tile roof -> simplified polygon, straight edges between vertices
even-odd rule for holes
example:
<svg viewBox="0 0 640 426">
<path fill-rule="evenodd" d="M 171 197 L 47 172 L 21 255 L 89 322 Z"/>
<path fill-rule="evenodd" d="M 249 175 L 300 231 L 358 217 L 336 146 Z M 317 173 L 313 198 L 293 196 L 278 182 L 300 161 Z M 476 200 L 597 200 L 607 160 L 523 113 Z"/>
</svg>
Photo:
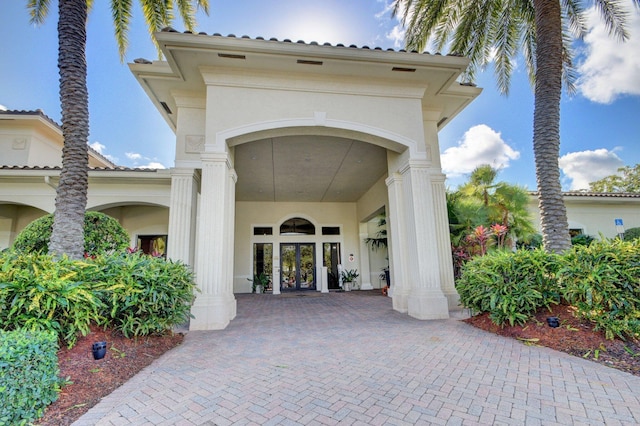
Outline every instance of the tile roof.
<svg viewBox="0 0 640 426">
<path fill-rule="evenodd" d="M 57 122 L 46 115 L 40 108 L 36 110 L 0 110 L 0 115 L 6 115 L 35 116 L 39 116 L 43 118 L 56 127 L 61 130 L 61 126 Z"/>
<path fill-rule="evenodd" d="M 640 193 L 627 193 L 619 192 L 621 193 L 606 192 L 600 193 L 596 192 L 580 191 L 568 191 L 562 193 L 563 197 L 582 197 L 589 198 L 587 197 L 614 198 L 640 198 Z M 535 196 L 539 195 L 539 191 L 529 191 L 530 195 Z"/>
<path fill-rule="evenodd" d="M 115 167 L 89 167 L 89 171 L 103 171 L 116 172 L 120 171 L 135 172 L 155 172 L 159 170 L 163 170 L 165 169 L 145 168 L 134 168 L 119 166 Z M 1 165 L 0 170 L 45 170 L 60 171 L 62 168 L 59 166 L 13 166 Z"/>
</svg>

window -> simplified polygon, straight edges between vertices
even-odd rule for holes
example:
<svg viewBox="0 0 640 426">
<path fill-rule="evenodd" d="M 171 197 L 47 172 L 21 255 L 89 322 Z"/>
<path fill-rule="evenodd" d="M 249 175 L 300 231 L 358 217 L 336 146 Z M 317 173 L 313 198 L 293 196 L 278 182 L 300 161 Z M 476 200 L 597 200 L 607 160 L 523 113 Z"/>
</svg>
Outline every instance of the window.
<svg viewBox="0 0 640 426">
<path fill-rule="evenodd" d="M 273 235 L 273 231 L 272 227 L 254 227 L 253 230 L 253 234 L 254 236 L 267 235 Z"/>
<path fill-rule="evenodd" d="M 322 235 L 340 235 L 340 227 L 322 227 Z"/>
<path fill-rule="evenodd" d="M 293 218 L 284 222 L 280 227 L 280 235 L 290 236 L 299 235 L 315 235 L 315 226 L 309 221 L 305 219 L 301 218 Z"/>
<path fill-rule="evenodd" d="M 137 248 L 143 252 L 143 253 L 152 255 L 158 257 L 162 257 L 166 258 L 167 235 L 138 235 L 137 242 Z"/>
</svg>

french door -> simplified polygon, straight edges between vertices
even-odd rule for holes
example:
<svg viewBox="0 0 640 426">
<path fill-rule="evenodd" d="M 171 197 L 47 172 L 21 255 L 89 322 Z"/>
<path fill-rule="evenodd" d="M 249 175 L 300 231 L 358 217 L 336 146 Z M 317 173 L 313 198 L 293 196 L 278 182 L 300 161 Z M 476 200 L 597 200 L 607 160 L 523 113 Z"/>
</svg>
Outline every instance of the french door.
<svg viewBox="0 0 640 426">
<path fill-rule="evenodd" d="M 280 243 L 280 249 L 281 291 L 309 290 L 316 290 L 315 262 L 315 243 Z"/>
</svg>

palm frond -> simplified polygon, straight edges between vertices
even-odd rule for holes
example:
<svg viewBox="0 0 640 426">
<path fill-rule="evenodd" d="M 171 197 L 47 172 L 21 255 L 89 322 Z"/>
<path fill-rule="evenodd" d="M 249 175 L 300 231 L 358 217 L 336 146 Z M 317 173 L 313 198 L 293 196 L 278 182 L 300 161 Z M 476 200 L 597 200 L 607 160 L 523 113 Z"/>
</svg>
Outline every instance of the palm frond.
<svg viewBox="0 0 640 426">
<path fill-rule="evenodd" d="M 594 3 L 600 14 L 610 35 L 614 35 L 619 41 L 626 41 L 629 36 L 625 26 L 625 22 L 628 16 L 627 10 L 621 5 L 621 1 L 617 0 L 595 0 Z M 638 0 L 635 3 L 640 4 Z"/>
<path fill-rule="evenodd" d="M 112 0 L 111 5 L 112 18 L 114 23 L 114 29 L 116 41 L 118 46 L 118 50 L 121 62 L 123 62 L 128 45 L 128 37 L 127 37 L 132 15 L 132 0 Z"/>
<path fill-rule="evenodd" d="M 49 0 L 28 0 L 27 7 L 29 11 L 30 17 L 30 23 L 34 24 L 39 25 L 43 24 L 48 14 L 49 10 Z"/>
</svg>

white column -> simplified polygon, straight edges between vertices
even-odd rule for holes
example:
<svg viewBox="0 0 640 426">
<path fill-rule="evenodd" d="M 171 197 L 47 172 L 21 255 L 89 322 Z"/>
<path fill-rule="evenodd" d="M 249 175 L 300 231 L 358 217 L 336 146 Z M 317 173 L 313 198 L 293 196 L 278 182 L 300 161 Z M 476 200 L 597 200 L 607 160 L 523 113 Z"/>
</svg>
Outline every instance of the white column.
<svg viewBox="0 0 640 426">
<path fill-rule="evenodd" d="M 459 301 L 460 297 L 456 290 L 453 271 L 453 264 L 449 226 L 446 202 L 445 175 L 441 173 L 433 173 L 431 176 L 434 202 L 433 207 L 435 218 L 437 236 L 440 277 L 440 287 L 443 293 L 448 300 L 448 307 L 450 311 L 455 310 L 460 310 Z"/>
<path fill-rule="evenodd" d="M 167 250 L 167 257 L 173 260 L 179 260 L 188 265 L 193 266 L 195 245 L 195 227 L 197 207 L 197 194 L 199 181 L 194 169 L 182 168 L 173 168 L 171 171 L 171 190 Z"/>
<path fill-rule="evenodd" d="M 371 269 L 369 253 L 369 248 L 365 241 L 368 236 L 368 230 L 367 223 L 359 223 L 360 263 L 360 271 L 361 283 L 360 290 L 372 290 L 373 288 L 371 281 Z"/>
<path fill-rule="evenodd" d="M 388 251 L 389 259 L 391 288 L 389 290 L 392 295 L 392 300 L 393 309 L 403 313 L 408 311 L 408 297 L 410 289 L 410 284 L 407 280 L 406 272 L 408 268 L 406 250 L 407 252 L 407 245 L 405 227 L 404 210 L 403 177 L 397 173 L 393 173 L 387 178 L 385 182 L 388 188 L 389 207 L 387 216 L 388 244 Z"/>
<path fill-rule="evenodd" d="M 420 319 L 444 319 L 449 317 L 448 310 L 448 302 L 440 287 L 440 268 L 436 227 L 436 219 L 434 213 L 434 199 L 430 172 L 432 168 L 430 162 L 423 160 L 410 160 L 408 165 L 401 171 L 404 177 L 403 182 L 407 242 L 408 276 L 412 284 L 408 300 L 408 312 L 410 316 Z"/>
<path fill-rule="evenodd" d="M 234 196 L 229 194 L 235 184 L 233 172 L 226 153 L 202 153 L 201 202 L 198 228 L 200 233 L 196 251 L 196 279 L 200 291 L 192 308 L 191 330 L 203 330 L 224 329 L 235 315 L 236 309 L 236 302 L 233 292 L 232 272 L 233 246 L 233 218 L 234 206 L 228 205 Z"/>
</svg>

